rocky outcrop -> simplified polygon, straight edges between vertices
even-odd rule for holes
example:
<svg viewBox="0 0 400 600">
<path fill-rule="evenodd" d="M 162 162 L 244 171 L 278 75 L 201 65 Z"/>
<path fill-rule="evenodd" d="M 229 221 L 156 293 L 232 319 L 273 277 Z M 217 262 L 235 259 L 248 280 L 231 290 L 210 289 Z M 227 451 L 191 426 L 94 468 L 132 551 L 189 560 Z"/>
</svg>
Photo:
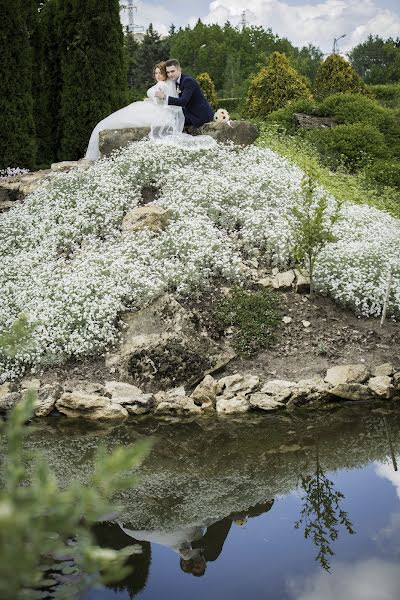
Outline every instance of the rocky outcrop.
<svg viewBox="0 0 400 600">
<path fill-rule="evenodd" d="M 233 143 L 234 145 L 243 146 L 251 145 L 257 139 L 259 132 L 256 126 L 250 122 L 242 121 L 226 121 L 221 122 L 210 122 L 205 124 L 198 128 L 189 128 L 188 132 L 194 136 L 201 135 L 208 135 L 215 139 L 217 142 L 225 144 L 228 143 Z"/>
<path fill-rule="evenodd" d="M 171 215 L 171 211 L 163 208 L 157 205 L 148 205 L 137 207 L 129 211 L 125 216 L 122 222 L 122 231 L 130 233 L 136 232 L 140 230 L 147 229 L 154 232 L 158 232 L 164 229 L 169 223 Z"/>
<path fill-rule="evenodd" d="M 123 337 L 121 346 L 116 352 L 107 356 L 105 365 L 119 375 L 120 379 L 134 383 L 146 391 L 153 392 L 185 384 L 189 386 L 201 381 L 205 375 L 214 371 L 227 364 L 234 356 L 232 350 L 218 345 L 206 335 L 199 335 L 190 312 L 167 294 L 150 306 L 135 313 L 128 313 L 123 316 Z"/>
<path fill-rule="evenodd" d="M 0 179 L 0 213 L 8 210 L 14 206 L 16 201 L 22 201 L 27 196 L 35 191 L 44 183 L 48 183 L 61 172 L 67 172 L 74 169 L 86 169 L 94 163 L 83 159 L 78 161 L 66 161 L 52 164 L 50 169 L 23 174 Z"/>
</svg>

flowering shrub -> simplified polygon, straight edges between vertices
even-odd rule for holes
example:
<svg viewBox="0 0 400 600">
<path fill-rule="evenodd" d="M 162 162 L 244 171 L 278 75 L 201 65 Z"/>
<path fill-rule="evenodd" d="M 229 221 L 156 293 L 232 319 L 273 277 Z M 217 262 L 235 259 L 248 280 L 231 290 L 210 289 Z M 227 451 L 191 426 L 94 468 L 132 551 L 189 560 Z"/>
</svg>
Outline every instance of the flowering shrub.
<svg viewBox="0 0 400 600">
<path fill-rule="evenodd" d="M 241 259 L 254 253 L 271 266 L 285 267 L 291 263 L 293 239 L 287 216 L 300 192 L 303 172 L 267 148 L 249 147 L 242 149 L 220 146 L 207 150 L 187 151 L 142 140 L 86 170 L 61 174 L 0 218 L 1 299 L 0 308 L 0 330 L 9 328 L 22 311 L 36 326 L 33 335 L 34 345 L 11 358 L 0 356 L 0 369 L 2 380 L 19 375 L 25 366 L 63 361 L 68 357 L 100 353 L 118 340 L 118 315 L 125 310 L 136 310 L 168 291 L 182 296 L 210 285 L 216 276 L 238 284 L 243 277 Z M 330 243 L 316 262 L 315 287 L 365 315 L 379 314 L 384 294 L 386 265 L 393 264 L 393 287 L 388 310 L 393 314 L 400 312 L 400 262 L 395 248 L 400 238 L 400 222 L 386 214 L 370 208 L 345 205 L 336 226 L 334 252 Z M 158 235 L 147 230 L 129 234 L 121 230 L 122 217 L 141 202 L 141 187 L 157 185 L 161 190 L 157 203 L 172 210 L 171 224 Z M 321 188 L 316 188 L 316 199 L 327 193 Z M 329 201 L 334 208 L 335 201 L 330 195 Z"/>
<path fill-rule="evenodd" d="M 17 168 L 12 168 L 0 169 L 0 179 L 18 175 L 23 175 L 29 173 L 29 170 L 16 167 Z"/>
</svg>

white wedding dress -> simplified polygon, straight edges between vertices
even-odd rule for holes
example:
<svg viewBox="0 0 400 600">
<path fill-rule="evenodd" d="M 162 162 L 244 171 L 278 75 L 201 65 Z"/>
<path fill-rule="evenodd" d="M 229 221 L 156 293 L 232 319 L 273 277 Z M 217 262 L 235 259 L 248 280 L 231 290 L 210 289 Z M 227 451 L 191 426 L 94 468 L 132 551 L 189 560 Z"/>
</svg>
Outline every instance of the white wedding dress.
<svg viewBox="0 0 400 600">
<path fill-rule="evenodd" d="M 154 142 L 172 145 L 187 149 L 196 149 L 209 148 L 216 145 L 216 141 L 210 136 L 204 135 L 194 136 L 183 133 L 184 121 L 184 116 L 182 108 L 178 106 L 167 105 L 164 101 L 156 98 L 155 93 L 159 89 L 169 96 L 178 97 L 175 82 L 169 80 L 158 82 L 147 91 L 148 100 L 134 102 L 109 115 L 97 124 L 91 135 L 85 156 L 85 160 L 96 160 L 100 157 L 99 148 L 99 132 L 106 129 L 119 129 L 141 127 L 150 127 L 149 138 Z"/>
</svg>

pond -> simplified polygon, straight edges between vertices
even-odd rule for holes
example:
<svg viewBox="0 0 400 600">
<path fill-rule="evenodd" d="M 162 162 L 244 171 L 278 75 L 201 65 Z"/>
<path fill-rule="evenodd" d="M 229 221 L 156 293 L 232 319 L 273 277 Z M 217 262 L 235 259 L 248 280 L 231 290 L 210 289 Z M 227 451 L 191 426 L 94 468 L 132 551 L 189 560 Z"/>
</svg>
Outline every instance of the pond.
<svg viewBox="0 0 400 600">
<path fill-rule="evenodd" d="M 119 444 L 129 444 L 148 435 L 156 437 L 152 453 L 141 467 L 138 485 L 120 497 L 126 508 L 118 522 L 99 524 L 95 531 L 99 545 L 121 548 L 137 542 L 143 551 L 129 559 L 134 571 L 127 579 L 119 583 L 90 590 L 83 596 L 84 600 L 123 600 L 131 598 L 150 600 L 165 598 L 200 600 L 240 599 L 303 600 L 389 600 L 400 598 L 400 460 L 400 411 L 384 406 L 371 405 L 366 408 L 347 405 L 334 413 L 302 412 L 224 419 L 207 418 L 190 421 L 142 419 L 107 429 L 87 428 L 62 418 L 49 419 L 31 437 L 29 445 L 44 448 L 53 469 L 66 480 L 72 477 L 84 480 L 90 470 L 94 451 L 99 441 L 111 448 Z"/>
</svg>

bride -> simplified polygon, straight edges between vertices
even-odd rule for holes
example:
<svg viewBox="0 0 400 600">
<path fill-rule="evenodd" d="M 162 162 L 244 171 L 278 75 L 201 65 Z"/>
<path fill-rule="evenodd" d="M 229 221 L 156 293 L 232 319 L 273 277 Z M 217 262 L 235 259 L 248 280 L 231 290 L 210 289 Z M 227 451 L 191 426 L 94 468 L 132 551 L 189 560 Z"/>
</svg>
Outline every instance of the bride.
<svg viewBox="0 0 400 600">
<path fill-rule="evenodd" d="M 99 132 L 106 129 L 118 129 L 138 127 L 150 127 L 149 138 L 157 143 L 163 143 L 191 149 L 208 148 L 216 145 L 215 140 L 209 136 L 203 135 L 194 137 L 183 132 L 185 118 L 181 107 L 166 104 L 154 95 L 158 89 L 168 96 L 178 97 L 175 82 L 167 79 L 165 63 L 161 62 L 154 66 L 153 74 L 156 84 L 147 90 L 147 100 L 134 102 L 109 115 L 97 124 L 91 135 L 85 156 L 85 160 L 96 160 L 100 157 L 99 146 Z"/>
</svg>

